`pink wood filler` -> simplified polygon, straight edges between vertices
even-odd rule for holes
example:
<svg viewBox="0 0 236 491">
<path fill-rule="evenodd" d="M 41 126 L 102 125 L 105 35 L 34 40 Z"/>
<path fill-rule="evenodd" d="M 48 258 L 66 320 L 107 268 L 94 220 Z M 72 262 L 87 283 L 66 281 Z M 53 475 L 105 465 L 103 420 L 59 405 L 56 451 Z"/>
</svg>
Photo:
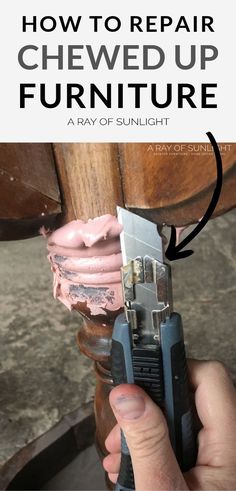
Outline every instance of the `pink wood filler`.
<svg viewBox="0 0 236 491">
<path fill-rule="evenodd" d="M 47 247 L 49 252 L 48 258 L 51 264 L 54 277 L 54 298 L 58 298 L 68 309 L 80 310 L 79 305 L 84 304 L 91 315 L 105 314 L 109 311 L 115 311 L 123 308 L 123 302 L 120 271 L 122 261 L 119 236 L 123 228 L 118 222 L 116 217 L 108 214 L 85 222 L 81 220 L 75 220 L 58 229 L 50 234 L 42 230 L 42 235 L 47 235 L 48 241 Z"/>
<path fill-rule="evenodd" d="M 107 214 L 85 222 L 81 220 L 75 220 L 50 233 L 42 229 L 41 233 L 48 238 L 47 248 L 49 252 L 48 257 L 54 277 L 54 286 L 53 290 L 54 298 L 58 298 L 68 309 L 81 310 L 81 304 L 85 305 L 91 315 L 107 314 L 107 311 L 116 311 L 123 308 L 123 297 L 122 293 L 120 269 L 122 265 L 120 242 L 119 236 L 122 230 L 122 225 L 118 223 L 117 217 Z M 180 240 L 180 235 L 186 227 L 176 227 L 177 238 L 176 245 Z"/>
</svg>

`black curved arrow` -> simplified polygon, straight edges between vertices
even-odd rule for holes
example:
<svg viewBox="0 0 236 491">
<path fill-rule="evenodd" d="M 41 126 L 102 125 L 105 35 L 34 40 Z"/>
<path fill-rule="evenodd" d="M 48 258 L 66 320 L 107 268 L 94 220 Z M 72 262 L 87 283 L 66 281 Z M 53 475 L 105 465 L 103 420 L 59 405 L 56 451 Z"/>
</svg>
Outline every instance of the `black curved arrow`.
<svg viewBox="0 0 236 491">
<path fill-rule="evenodd" d="M 210 203 L 202 219 L 201 220 L 191 233 L 176 246 L 176 230 L 174 226 L 171 226 L 171 235 L 169 243 L 167 249 L 165 253 L 167 259 L 171 261 L 181 259 L 190 256 L 195 252 L 192 250 L 188 250 L 182 251 L 183 248 L 197 236 L 207 223 L 213 213 L 215 209 L 221 193 L 223 179 L 222 160 L 218 145 L 217 145 L 216 141 L 211 132 L 206 132 L 207 135 L 210 141 L 214 151 L 216 163 L 217 171 L 217 175 L 216 184 L 212 198 Z"/>
</svg>

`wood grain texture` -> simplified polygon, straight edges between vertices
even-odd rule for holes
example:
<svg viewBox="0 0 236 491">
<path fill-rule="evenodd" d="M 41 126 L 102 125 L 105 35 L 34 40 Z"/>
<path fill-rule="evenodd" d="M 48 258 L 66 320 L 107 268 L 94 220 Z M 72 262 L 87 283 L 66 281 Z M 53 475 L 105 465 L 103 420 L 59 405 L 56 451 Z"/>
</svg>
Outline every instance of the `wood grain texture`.
<svg viewBox="0 0 236 491">
<path fill-rule="evenodd" d="M 65 220 L 69 220 L 76 218 L 87 220 L 94 217 L 108 213 L 116 215 L 116 205 L 123 205 L 123 201 L 122 186 L 120 174 L 118 148 L 116 144 L 100 143 L 74 144 L 54 144 L 54 149 L 59 179 L 62 192 L 65 214 Z"/>
<path fill-rule="evenodd" d="M 211 151 L 203 151 L 197 152 L 175 151 L 173 150 L 183 144 L 186 149 L 188 143 L 178 144 L 119 144 L 121 159 L 121 168 L 125 205 L 139 214 L 158 222 L 179 225 L 196 222 L 203 214 L 210 201 L 216 177 L 216 167 L 214 155 Z M 236 202 L 235 188 L 236 184 L 234 168 L 236 167 L 236 144 L 227 144 L 227 150 L 222 152 L 223 169 L 225 179 L 221 198 L 218 204 L 215 214 L 220 214 L 235 206 Z M 197 149 L 201 144 L 195 143 L 193 148 Z M 170 145 L 171 150 L 164 150 Z M 223 149 L 226 144 L 221 144 Z"/>
<path fill-rule="evenodd" d="M 15 238 L 23 238 L 37 234 L 39 227 L 36 222 L 43 217 L 55 217 L 60 214 L 61 208 L 57 177 L 55 169 L 55 161 L 57 168 L 64 209 L 64 222 L 78 217 L 86 220 L 105 213 L 115 214 L 117 205 L 123 205 L 158 222 L 179 225 L 195 222 L 201 217 L 211 198 L 215 177 L 215 163 L 213 154 L 208 151 L 199 153 L 195 150 L 189 157 L 188 152 L 174 151 L 176 145 L 186 145 L 188 144 L 122 144 L 95 143 L 91 144 L 54 144 L 54 154 L 50 144 L 0 144 L 0 202 L 1 238 L 8 237 L 4 234 L 11 220 L 19 220 Z M 221 198 L 215 214 L 221 214 L 236 205 L 235 186 L 236 144 L 227 144 L 228 150 L 222 153 L 224 170 L 224 185 Z M 52 226 L 60 225 L 63 221 L 53 219 Z M 165 149 L 167 145 L 171 145 L 171 151 L 159 150 L 161 146 Z M 23 223 L 26 221 L 23 234 Z M 200 144 L 194 144 L 195 149 Z M 21 225 L 23 235 L 20 234 Z"/>
<path fill-rule="evenodd" d="M 130 210 L 156 223 L 179 226 L 188 225 L 197 222 L 204 214 L 210 202 L 214 189 L 214 185 L 212 185 L 197 195 L 179 204 L 167 207 L 150 209 L 142 209 L 140 208 L 136 209 L 131 207 Z M 224 174 L 223 185 L 221 194 L 215 211 L 212 217 L 216 217 L 225 213 L 236 206 L 236 165 L 233 165 L 229 171 Z"/>
<path fill-rule="evenodd" d="M 0 144 L 0 219 L 30 219 L 60 213 L 61 209 L 59 188 L 54 163 L 51 145 L 47 144 Z"/>
<path fill-rule="evenodd" d="M 0 144 L 0 240 L 10 240 L 25 239 L 38 235 L 41 227 L 50 228 L 56 228 L 58 218 L 61 212 L 61 201 L 52 148 L 51 144 L 35 144 L 12 143 L 10 144 Z"/>
</svg>

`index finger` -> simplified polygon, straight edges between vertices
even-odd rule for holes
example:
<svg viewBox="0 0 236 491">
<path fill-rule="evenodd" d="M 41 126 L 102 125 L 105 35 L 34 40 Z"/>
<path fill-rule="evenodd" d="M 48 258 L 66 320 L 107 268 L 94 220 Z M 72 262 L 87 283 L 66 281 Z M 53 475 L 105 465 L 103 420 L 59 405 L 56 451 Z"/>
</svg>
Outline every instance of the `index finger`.
<svg viewBox="0 0 236 491">
<path fill-rule="evenodd" d="M 105 441 L 105 446 L 109 453 L 113 453 L 112 454 L 121 452 L 121 432 L 120 428 L 118 424 L 116 424 L 111 431 Z"/>
<path fill-rule="evenodd" d="M 236 432 L 236 392 L 228 371 L 220 362 L 188 360 L 190 381 L 196 389 L 195 396 L 196 406 L 199 417 L 205 429 L 214 430 L 214 434 L 225 438 L 235 436 Z"/>
</svg>

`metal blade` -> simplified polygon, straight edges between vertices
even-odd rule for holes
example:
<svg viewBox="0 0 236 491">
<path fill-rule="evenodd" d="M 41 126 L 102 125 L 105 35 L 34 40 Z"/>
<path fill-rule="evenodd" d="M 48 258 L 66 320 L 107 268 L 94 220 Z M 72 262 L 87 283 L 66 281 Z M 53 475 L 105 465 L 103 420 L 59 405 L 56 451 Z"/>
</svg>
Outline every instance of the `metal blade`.
<svg viewBox="0 0 236 491">
<path fill-rule="evenodd" d="M 147 255 L 163 263 L 163 248 L 162 239 L 159 234 L 157 229 L 157 225 L 139 216 L 120 207 L 117 207 L 118 220 L 123 226 L 123 230 L 120 235 L 122 256 L 124 266 L 132 259 L 134 259 L 138 256 L 142 257 Z M 139 312 L 139 329 L 146 338 L 148 339 L 151 333 L 153 333 L 152 311 L 157 309 L 158 301 L 156 284 L 152 283 L 136 284 L 136 298 L 135 302 L 132 302 L 132 308 Z"/>
<path fill-rule="evenodd" d="M 162 239 L 157 230 L 157 225 L 139 216 L 120 207 L 117 207 L 117 212 L 118 220 L 123 226 L 123 230 L 120 235 L 122 256 L 124 266 L 130 260 L 135 258 L 138 256 L 143 256 L 148 255 L 159 261 L 163 262 L 163 250 Z"/>
</svg>

